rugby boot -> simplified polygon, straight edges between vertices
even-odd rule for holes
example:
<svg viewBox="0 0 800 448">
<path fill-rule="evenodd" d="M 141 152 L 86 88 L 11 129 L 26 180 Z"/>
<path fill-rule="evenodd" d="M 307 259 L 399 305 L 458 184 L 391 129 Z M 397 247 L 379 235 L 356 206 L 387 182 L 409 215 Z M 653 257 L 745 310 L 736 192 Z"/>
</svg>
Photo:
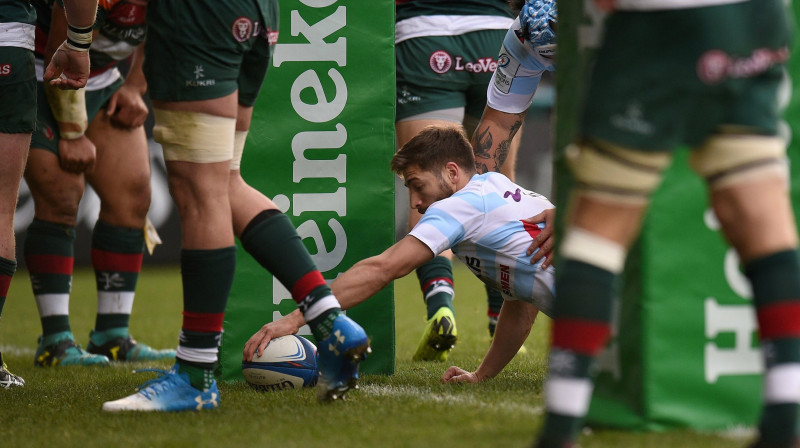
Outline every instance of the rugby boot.
<svg viewBox="0 0 800 448">
<path fill-rule="evenodd" d="M 83 365 L 87 366 L 92 365 L 105 366 L 109 364 L 109 360 L 106 356 L 93 354 L 86 352 L 81 346 L 76 344 L 71 332 L 67 331 L 46 336 L 40 336 L 39 341 L 34 360 L 35 365 L 45 367 L 51 367 L 61 365 L 66 366 Z"/>
<path fill-rule="evenodd" d="M 359 364 L 371 351 L 369 339 L 362 327 L 344 314 L 341 314 L 334 319 L 330 336 L 317 344 L 319 376 L 317 387 L 317 396 L 320 401 L 332 401 L 345 398 L 346 393 L 357 386 Z"/>
<path fill-rule="evenodd" d="M 87 350 L 89 353 L 103 355 L 109 358 L 109 360 L 122 362 L 149 361 L 174 358 L 176 354 L 175 349 L 154 349 L 145 344 L 137 342 L 133 337 L 128 334 L 127 329 L 114 329 L 100 332 L 94 331 L 90 332 L 90 338 Z"/>
<path fill-rule="evenodd" d="M 441 307 L 428 321 L 418 347 L 412 359 L 416 361 L 443 361 L 447 359 L 449 353 L 453 348 L 457 341 L 457 331 L 455 319 L 453 312 L 450 308 L 445 307 Z"/>
<path fill-rule="evenodd" d="M 212 381 L 210 387 L 203 391 L 195 388 L 190 384 L 189 377 L 186 373 L 179 373 L 177 363 L 168 371 L 157 369 L 142 369 L 135 372 L 156 371 L 159 376 L 140 385 L 136 393 L 114 401 L 105 402 L 102 406 L 102 410 L 108 412 L 138 411 L 143 412 L 172 412 L 209 410 L 219 407 L 220 401 L 220 396 L 216 381 Z"/>
<path fill-rule="evenodd" d="M 23 387 L 25 383 L 24 379 L 10 372 L 2 358 L 2 353 L 0 353 L 0 388 L 7 389 L 14 387 Z"/>
</svg>

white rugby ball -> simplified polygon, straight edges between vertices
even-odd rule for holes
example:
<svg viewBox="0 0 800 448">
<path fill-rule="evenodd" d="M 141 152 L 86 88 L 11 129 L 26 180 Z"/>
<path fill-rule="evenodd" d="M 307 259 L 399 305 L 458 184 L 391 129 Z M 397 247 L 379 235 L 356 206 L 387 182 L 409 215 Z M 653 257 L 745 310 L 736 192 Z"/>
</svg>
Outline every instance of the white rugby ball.
<svg viewBox="0 0 800 448">
<path fill-rule="evenodd" d="M 269 391 L 307 387 L 315 385 L 317 381 L 318 371 L 315 345 L 303 337 L 288 335 L 271 340 L 260 356 L 255 355 L 251 362 L 242 362 L 242 368 L 243 376 L 250 386 L 258 390 Z"/>
</svg>

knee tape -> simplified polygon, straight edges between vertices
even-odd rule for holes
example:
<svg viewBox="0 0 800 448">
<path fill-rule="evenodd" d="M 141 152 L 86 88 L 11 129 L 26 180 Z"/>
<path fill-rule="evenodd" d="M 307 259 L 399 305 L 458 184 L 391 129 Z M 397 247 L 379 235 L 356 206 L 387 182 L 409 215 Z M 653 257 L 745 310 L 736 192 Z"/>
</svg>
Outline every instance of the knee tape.
<svg viewBox="0 0 800 448">
<path fill-rule="evenodd" d="M 711 188 L 719 188 L 749 180 L 777 176 L 787 177 L 786 151 L 785 144 L 781 138 L 772 136 L 740 135 L 729 134 L 712 136 L 703 146 L 696 149 L 691 153 L 689 162 L 692 169 L 705 179 Z"/>
<path fill-rule="evenodd" d="M 238 170 L 240 169 L 243 152 L 245 145 L 246 139 L 249 131 L 235 131 L 234 141 L 233 156 L 231 163 L 230 170 Z"/>
<path fill-rule="evenodd" d="M 194 112 L 154 109 L 156 124 L 153 130 L 154 138 L 162 145 L 165 161 L 182 161 L 198 163 L 213 163 L 231 160 L 233 155 L 234 137 L 236 119 Z"/>
<path fill-rule="evenodd" d="M 666 152 L 654 152 L 636 151 L 605 143 L 592 142 L 591 144 L 584 143 L 571 145 L 565 149 L 565 156 L 579 186 L 580 193 L 584 195 L 620 203 L 641 205 L 648 203 L 651 192 L 657 188 L 660 183 L 663 171 L 671 161 L 671 154 Z"/>
<path fill-rule="evenodd" d="M 615 274 L 619 274 L 623 271 L 627 252 L 624 246 L 620 244 L 577 227 L 571 227 L 567 229 L 565 238 L 561 245 L 560 251 L 562 257 L 579 261 L 592 265 L 611 272 Z"/>
</svg>

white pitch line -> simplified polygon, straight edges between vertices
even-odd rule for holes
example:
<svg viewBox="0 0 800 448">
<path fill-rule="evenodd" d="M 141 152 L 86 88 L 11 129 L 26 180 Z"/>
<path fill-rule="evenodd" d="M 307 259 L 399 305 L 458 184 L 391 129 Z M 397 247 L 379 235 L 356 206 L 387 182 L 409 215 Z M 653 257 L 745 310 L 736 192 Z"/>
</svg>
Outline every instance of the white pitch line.
<svg viewBox="0 0 800 448">
<path fill-rule="evenodd" d="M 408 397 L 425 402 L 445 403 L 443 404 L 498 409 L 510 412 L 527 414 L 531 416 L 538 416 L 543 414 L 544 410 L 544 406 L 533 406 L 516 403 L 483 401 L 471 396 L 453 395 L 434 393 L 428 388 L 420 388 L 412 386 L 393 386 L 363 385 L 358 389 L 363 393 L 374 396 L 391 397 Z"/>
<path fill-rule="evenodd" d="M 23 347 L 12 345 L 8 345 L 0 344 L 0 353 L 3 353 L 7 355 L 20 356 L 35 356 L 35 348 L 31 347 Z"/>
</svg>

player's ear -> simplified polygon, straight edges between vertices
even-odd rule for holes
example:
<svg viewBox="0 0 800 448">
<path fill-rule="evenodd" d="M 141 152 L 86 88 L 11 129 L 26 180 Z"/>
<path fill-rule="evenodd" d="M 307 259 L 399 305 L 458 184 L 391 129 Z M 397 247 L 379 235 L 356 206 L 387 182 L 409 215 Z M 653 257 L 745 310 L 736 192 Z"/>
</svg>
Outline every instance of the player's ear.
<svg viewBox="0 0 800 448">
<path fill-rule="evenodd" d="M 456 183 L 460 175 L 464 174 L 463 173 L 460 167 L 454 162 L 448 162 L 445 166 L 446 175 L 449 182 Z"/>
</svg>

